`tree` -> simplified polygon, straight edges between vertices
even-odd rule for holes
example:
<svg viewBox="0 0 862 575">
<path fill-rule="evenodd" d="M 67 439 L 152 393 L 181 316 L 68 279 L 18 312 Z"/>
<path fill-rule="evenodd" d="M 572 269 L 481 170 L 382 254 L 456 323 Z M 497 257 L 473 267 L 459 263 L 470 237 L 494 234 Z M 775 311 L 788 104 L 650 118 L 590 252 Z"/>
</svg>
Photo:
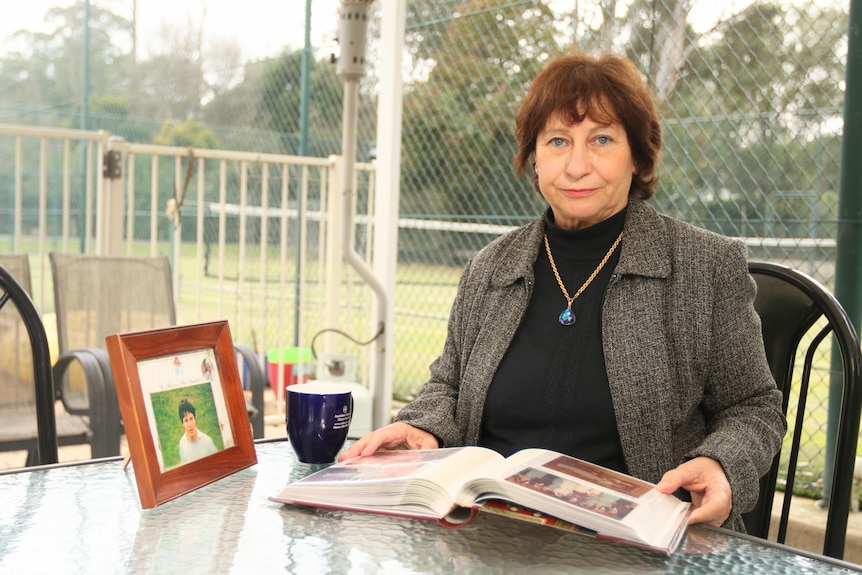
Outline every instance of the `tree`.
<svg viewBox="0 0 862 575">
<path fill-rule="evenodd" d="M 741 213 L 749 220 L 762 223 L 778 219 L 793 221 L 805 216 L 817 220 L 828 214 L 829 203 L 810 199 L 838 189 L 839 140 L 833 126 L 841 111 L 843 69 L 840 52 L 846 17 L 835 9 L 821 9 L 815 16 L 809 6 L 798 7 L 759 2 L 730 20 L 708 40 L 688 52 L 674 98 L 663 105 L 662 114 L 666 119 L 666 182 L 688 199 L 689 205 L 702 204 L 703 198 L 728 221 L 740 221 Z M 787 28 L 787 21 L 811 23 Z M 727 233 L 738 233 L 737 229 L 727 228 Z M 814 205 L 827 212 L 812 211 Z"/>
<path fill-rule="evenodd" d="M 228 91 L 239 82 L 242 74 L 241 48 L 235 39 L 224 40 L 205 46 L 201 38 L 205 14 L 199 24 L 189 20 L 183 27 L 163 21 L 150 49 L 150 58 L 138 63 L 135 72 L 135 85 L 137 89 L 134 102 L 134 112 L 148 118 L 166 119 L 177 122 L 203 118 L 205 105 Z"/>
<path fill-rule="evenodd" d="M 660 101 L 665 101 L 671 98 L 677 85 L 677 75 L 685 63 L 685 51 L 690 44 L 686 41 L 691 38 L 692 34 L 687 25 L 688 16 L 694 4 L 693 0 L 652 0 L 638 2 L 634 9 L 638 12 L 647 14 L 643 21 L 647 24 L 648 33 L 642 37 L 648 41 L 646 73 L 652 84 L 656 98 Z"/>
<path fill-rule="evenodd" d="M 132 117 L 129 100 L 126 94 L 108 94 L 92 98 L 89 107 L 89 113 L 88 128 L 94 130 L 105 130 L 115 136 L 119 136 L 130 142 L 146 142 L 151 140 L 151 129 L 147 125 Z"/>
<path fill-rule="evenodd" d="M 195 24 L 191 21 L 182 27 L 163 22 L 158 31 L 154 43 L 156 47 L 147 60 L 138 63 L 136 84 L 138 91 L 134 100 L 135 112 L 149 118 L 158 118 L 181 122 L 193 118 L 200 118 L 203 98 L 207 91 L 202 64 L 199 42 Z"/>
<path fill-rule="evenodd" d="M 160 145 L 213 149 L 218 148 L 220 144 L 212 129 L 199 120 L 192 120 L 177 124 L 169 122 L 165 122 L 157 135 L 153 138 L 153 143 Z"/>
<path fill-rule="evenodd" d="M 36 33 L 22 30 L 15 34 L 16 48 L 0 61 L 0 99 L 23 110 L 28 120 L 53 125 L 76 127 L 80 125 L 80 119 L 83 77 L 84 2 L 79 2 L 68 7 L 53 7 L 46 12 L 45 21 L 52 29 L 46 33 Z M 125 66 L 127 57 L 117 43 L 130 29 L 129 22 L 117 14 L 91 5 L 89 25 L 89 49 L 91 66 L 88 72 L 90 98 L 96 98 L 110 91 L 115 91 L 126 84 Z"/>
<path fill-rule="evenodd" d="M 662 100 L 671 97 L 676 86 L 677 74 L 685 63 L 686 51 L 696 40 L 696 36 L 688 25 L 687 20 L 697 0 L 634 0 L 629 3 L 621 3 L 616 0 L 598 0 L 593 2 L 574 2 L 574 8 L 568 15 L 571 43 L 587 51 L 598 49 L 603 51 L 614 50 L 627 53 L 639 64 L 653 87 L 656 98 Z M 616 14 L 621 8 L 625 9 L 621 15 Z"/>
<path fill-rule="evenodd" d="M 534 213 L 533 195 L 527 182 L 514 182 L 511 161 L 514 154 L 513 125 L 515 110 L 529 82 L 547 60 L 560 51 L 555 38 L 553 14 L 543 2 L 518 5 L 504 0 L 489 2 L 471 0 L 448 4 L 450 18 L 439 18 L 439 3 L 411 2 L 412 18 L 419 18 L 421 14 L 436 14 L 429 25 L 415 28 L 407 38 L 417 71 L 430 68 L 427 80 L 414 82 L 406 92 L 404 102 L 404 141 L 410 144 L 403 149 L 402 211 L 419 215 L 433 213 L 455 218 L 471 215 L 505 212 L 511 214 Z"/>
<path fill-rule="evenodd" d="M 205 117 L 212 124 L 255 127 L 255 142 L 265 150 L 296 155 L 300 149 L 302 105 L 302 51 L 283 53 L 275 58 L 246 65 L 244 81 L 208 103 Z M 335 66 L 326 60 L 312 61 L 310 77 L 309 155 L 322 157 L 341 153 L 341 81 L 335 74 Z M 359 104 L 360 151 L 371 146 L 376 109 L 372 100 L 365 98 Z M 236 141 L 244 149 L 251 143 Z"/>
</svg>

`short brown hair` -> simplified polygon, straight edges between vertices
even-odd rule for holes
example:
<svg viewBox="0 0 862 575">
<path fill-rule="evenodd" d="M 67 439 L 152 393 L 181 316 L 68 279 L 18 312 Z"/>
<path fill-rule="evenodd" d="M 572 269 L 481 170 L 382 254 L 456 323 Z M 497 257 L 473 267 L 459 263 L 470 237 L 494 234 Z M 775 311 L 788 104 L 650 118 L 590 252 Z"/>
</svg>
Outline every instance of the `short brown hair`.
<svg viewBox="0 0 862 575">
<path fill-rule="evenodd" d="M 538 135 L 552 115 L 559 113 L 567 122 L 578 123 L 588 116 L 597 121 L 613 120 L 622 125 L 626 133 L 636 169 L 629 194 L 645 199 L 652 197 L 658 182 L 655 171 L 661 148 L 661 130 L 658 114 L 649 88 L 634 64 L 625 57 L 610 53 L 597 56 L 576 53 L 562 56 L 550 62 L 533 80 L 516 115 L 516 135 L 518 150 L 512 161 L 518 175 L 532 167 Z M 535 173 L 532 181 L 537 184 Z"/>
</svg>

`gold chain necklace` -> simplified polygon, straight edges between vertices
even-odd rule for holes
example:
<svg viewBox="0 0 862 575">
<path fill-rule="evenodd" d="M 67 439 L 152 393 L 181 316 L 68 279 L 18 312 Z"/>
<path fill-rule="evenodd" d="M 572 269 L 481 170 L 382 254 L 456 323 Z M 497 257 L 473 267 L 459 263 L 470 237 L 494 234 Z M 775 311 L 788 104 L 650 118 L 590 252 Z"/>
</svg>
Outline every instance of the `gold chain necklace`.
<svg viewBox="0 0 862 575">
<path fill-rule="evenodd" d="M 547 234 L 544 234 L 544 243 L 551 267 L 557 282 L 567 302 L 567 306 L 560 315 L 558 320 L 561 325 L 569 326 L 575 323 L 575 315 L 571 308 L 574 302 L 586 289 L 600 272 L 620 243 L 623 236 L 623 232 L 621 232 L 604 257 L 592 273 L 573 296 L 569 296 L 564 284 L 557 269 L 549 244 Z"/>
</svg>

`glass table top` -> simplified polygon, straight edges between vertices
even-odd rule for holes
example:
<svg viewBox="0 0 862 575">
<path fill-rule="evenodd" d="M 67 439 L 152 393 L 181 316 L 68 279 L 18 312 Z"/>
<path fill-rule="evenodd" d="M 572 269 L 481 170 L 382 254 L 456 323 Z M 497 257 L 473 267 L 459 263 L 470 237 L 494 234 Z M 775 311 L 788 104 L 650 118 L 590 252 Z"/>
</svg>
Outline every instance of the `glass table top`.
<svg viewBox="0 0 862 575">
<path fill-rule="evenodd" d="M 302 508 L 269 501 L 284 485 L 322 467 L 297 462 L 287 441 L 256 443 L 258 464 L 155 508 L 141 510 L 132 465 L 124 471 L 121 461 L 115 460 L 0 475 L 0 573 L 236 573 L 260 575 L 270 573 L 418 573 L 540 573 L 545 574 L 568 573 L 761 573 L 771 575 L 786 573 L 856 573 L 857 566 L 797 553 L 788 548 L 704 527 L 690 528 L 680 549 L 670 557 L 553 528 L 482 513 L 468 525 L 451 531 L 435 522 L 347 512 Z"/>
</svg>

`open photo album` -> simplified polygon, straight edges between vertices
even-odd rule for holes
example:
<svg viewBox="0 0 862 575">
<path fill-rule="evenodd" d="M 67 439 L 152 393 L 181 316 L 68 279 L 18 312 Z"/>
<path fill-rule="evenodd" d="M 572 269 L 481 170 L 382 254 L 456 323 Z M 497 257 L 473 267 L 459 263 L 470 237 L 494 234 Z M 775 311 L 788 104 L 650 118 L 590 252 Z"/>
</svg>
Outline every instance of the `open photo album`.
<svg viewBox="0 0 862 575">
<path fill-rule="evenodd" d="M 533 516 L 520 508 L 525 508 L 571 524 L 600 538 L 618 541 L 668 554 L 676 549 L 684 535 L 691 504 L 655 490 L 654 485 L 606 468 L 548 450 L 526 449 L 504 458 L 493 450 L 480 447 L 457 447 L 444 449 L 383 451 L 335 464 L 288 485 L 270 500 L 287 504 L 383 514 L 435 520 L 448 527 L 457 527 L 467 522 L 481 509 L 504 515 L 507 508 L 518 509 L 511 516 Z M 554 521 L 536 521 L 550 524 Z"/>
</svg>

